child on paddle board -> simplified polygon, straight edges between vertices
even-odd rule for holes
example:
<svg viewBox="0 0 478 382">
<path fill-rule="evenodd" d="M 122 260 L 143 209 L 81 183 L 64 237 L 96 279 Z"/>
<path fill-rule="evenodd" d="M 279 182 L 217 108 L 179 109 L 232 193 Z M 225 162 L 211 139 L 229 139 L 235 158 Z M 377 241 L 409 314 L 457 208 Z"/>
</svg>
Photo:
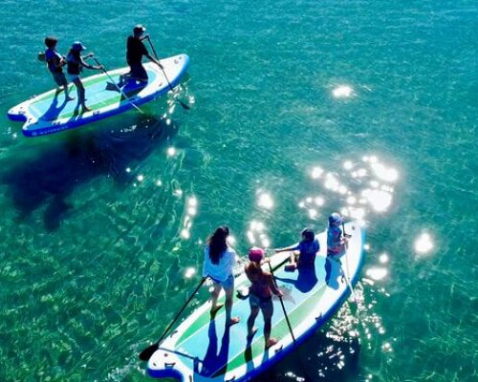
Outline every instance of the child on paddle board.
<svg viewBox="0 0 478 382">
<path fill-rule="evenodd" d="M 287 251 L 300 251 L 298 256 L 294 253 L 291 254 L 290 260 L 290 264 L 286 266 L 286 271 L 293 271 L 300 267 L 310 268 L 314 266 L 316 256 L 320 249 L 320 245 L 312 229 L 307 228 L 302 231 L 301 235 L 302 239 L 298 244 L 291 246 L 275 250 L 276 253 Z"/>
<path fill-rule="evenodd" d="M 55 94 L 55 98 L 63 89 L 65 93 L 65 100 L 68 101 L 75 99 L 69 96 L 68 91 L 68 84 L 62 67 L 66 65 L 66 61 L 64 57 L 59 54 L 56 50 L 57 45 L 58 41 L 55 37 L 46 37 L 44 41 L 45 45 L 48 48 L 45 50 L 44 57 L 48 68 L 53 77 L 53 81 L 54 80 L 58 87 Z"/>
<path fill-rule="evenodd" d="M 260 263 L 269 262 L 269 259 L 264 260 L 264 250 L 260 248 L 254 247 L 249 250 L 249 258 L 250 262 L 245 266 L 245 272 L 251 283 L 249 290 L 249 298 L 251 313 L 247 322 L 248 331 L 247 338 L 249 344 L 257 331 L 257 327 L 254 327 L 255 319 L 261 310 L 264 318 L 264 328 L 265 348 L 267 349 L 277 343 L 277 339 L 271 337 L 271 320 L 273 312 L 272 294 L 282 297 L 282 292 L 276 286 L 272 274 L 263 270 Z"/>
<path fill-rule="evenodd" d="M 343 223 L 343 217 L 338 213 L 335 212 L 330 215 L 328 219 L 327 240 L 327 256 L 325 265 L 326 273 L 326 282 L 329 283 L 332 267 L 332 261 L 338 262 L 340 265 L 341 263 L 339 258 L 345 253 L 346 245 L 346 239 L 342 230 L 341 227 Z"/>
<path fill-rule="evenodd" d="M 217 312 L 223 305 L 217 303 L 218 296 L 222 288 L 225 290 L 226 298 L 225 304 L 226 312 L 226 325 L 233 325 L 239 322 L 239 317 L 232 317 L 232 310 L 234 287 L 234 268 L 237 262 L 237 256 L 235 251 L 227 245 L 227 239 L 229 233 L 229 229 L 226 225 L 217 228 L 213 234 L 208 239 L 204 252 L 205 256 L 203 266 L 203 277 L 209 277 L 213 282 L 213 289 L 211 293 L 212 302 L 211 309 L 211 318 L 214 318 Z"/>
<path fill-rule="evenodd" d="M 87 48 L 79 41 L 73 42 L 73 44 L 68 54 L 66 59 L 67 65 L 67 74 L 69 81 L 73 82 L 77 88 L 78 98 L 78 105 L 82 107 L 82 113 L 87 112 L 92 110 L 86 106 L 85 101 L 85 89 L 81 80 L 80 75 L 84 67 L 93 70 L 101 70 L 104 68 L 100 65 L 96 66 L 90 65 L 84 60 L 93 57 L 93 54 L 91 53 L 85 56 L 81 56 L 81 52 Z"/>
</svg>

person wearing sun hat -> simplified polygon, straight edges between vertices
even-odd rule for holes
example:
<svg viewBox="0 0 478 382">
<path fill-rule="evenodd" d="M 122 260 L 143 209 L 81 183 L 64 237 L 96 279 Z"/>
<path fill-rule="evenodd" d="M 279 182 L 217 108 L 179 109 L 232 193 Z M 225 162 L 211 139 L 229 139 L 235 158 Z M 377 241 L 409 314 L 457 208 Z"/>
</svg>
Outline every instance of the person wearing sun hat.
<svg viewBox="0 0 478 382">
<path fill-rule="evenodd" d="M 248 332 L 247 339 L 250 343 L 257 330 L 254 326 L 255 319 L 261 310 L 264 318 L 264 329 L 265 347 L 266 349 L 276 344 L 277 340 L 271 337 L 271 322 L 273 311 L 272 295 L 283 296 L 282 292 L 275 285 L 272 274 L 263 270 L 261 264 L 270 260 L 264 258 L 265 252 L 262 248 L 252 247 L 249 252 L 249 263 L 245 265 L 245 272 L 251 283 L 249 290 L 249 300 L 251 309 L 251 313 L 248 319 L 247 324 Z"/>
<path fill-rule="evenodd" d="M 69 81 L 74 83 L 77 88 L 78 98 L 78 105 L 82 107 L 82 113 L 91 111 L 91 109 L 86 106 L 85 89 L 81 80 L 80 75 L 84 68 L 95 70 L 101 70 L 104 68 L 100 65 L 96 66 L 88 64 L 85 60 L 94 56 L 92 53 L 85 56 L 80 55 L 82 51 L 86 50 L 86 47 L 79 41 L 75 41 L 72 45 L 66 59 L 67 67 L 67 76 Z"/>
</svg>

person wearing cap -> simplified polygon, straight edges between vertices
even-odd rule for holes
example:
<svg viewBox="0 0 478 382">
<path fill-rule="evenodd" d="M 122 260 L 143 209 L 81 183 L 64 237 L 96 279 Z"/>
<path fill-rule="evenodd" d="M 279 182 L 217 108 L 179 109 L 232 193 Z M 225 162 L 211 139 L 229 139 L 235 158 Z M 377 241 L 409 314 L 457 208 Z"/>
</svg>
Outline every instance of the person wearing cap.
<svg viewBox="0 0 478 382">
<path fill-rule="evenodd" d="M 149 37 L 148 35 L 144 35 L 146 28 L 142 25 L 136 25 L 133 29 L 133 34 L 127 38 L 126 53 L 127 62 L 130 68 L 130 72 L 125 76 L 122 77 L 120 81 L 120 86 L 123 85 L 126 78 L 130 78 L 136 81 L 144 82 L 148 82 L 148 75 L 142 63 L 143 56 L 147 57 L 151 61 L 158 65 L 162 69 L 162 65 L 155 58 L 150 55 L 143 41 Z"/>
<path fill-rule="evenodd" d="M 299 253 L 298 258 L 295 253 L 292 253 L 290 259 L 290 264 L 286 266 L 286 271 L 293 271 L 300 267 L 308 268 L 310 267 L 314 267 L 315 258 L 320 249 L 320 245 L 318 240 L 315 235 L 312 229 L 307 228 L 302 231 L 301 236 L 302 240 L 298 244 L 283 248 L 277 249 L 274 251 L 277 253 L 288 251 L 298 251 Z"/>
<path fill-rule="evenodd" d="M 328 285 L 332 271 L 332 262 L 336 262 L 340 264 L 340 257 L 345 253 L 346 243 L 346 239 L 343 234 L 341 227 L 343 223 L 343 218 L 339 213 L 335 212 L 330 215 L 328 219 L 327 240 L 327 254 L 325 266 L 326 272 L 326 281 Z"/>
<path fill-rule="evenodd" d="M 254 323 L 260 311 L 262 311 L 264 322 L 264 328 L 265 348 L 267 349 L 277 343 L 277 339 L 271 337 L 271 322 L 273 311 L 272 295 L 283 296 L 282 292 L 276 287 L 272 274 L 262 269 L 261 264 L 270 261 L 264 258 L 265 251 L 260 248 L 254 247 L 249 250 L 249 263 L 245 265 L 245 272 L 251 284 L 249 291 L 249 299 L 251 312 L 247 322 L 248 333 L 247 338 L 249 344 L 257 331 Z"/>
<path fill-rule="evenodd" d="M 55 94 L 55 98 L 63 89 L 65 92 L 65 101 L 70 101 L 74 99 L 73 97 L 69 96 L 68 91 L 68 84 L 62 67 L 66 65 L 66 61 L 64 57 L 59 54 L 56 50 L 56 48 L 58 41 L 55 37 L 46 37 L 44 41 L 45 45 L 47 48 L 45 51 L 45 61 L 47 62 L 47 66 L 52 75 L 54 80 L 58 87 Z"/>
<path fill-rule="evenodd" d="M 213 283 L 213 288 L 211 292 L 212 303 L 210 313 L 212 319 L 223 305 L 216 303 L 221 290 L 224 289 L 226 296 L 225 306 L 226 312 L 226 325 L 232 325 L 236 324 L 241 320 L 237 317 L 232 317 L 232 311 L 234 288 L 234 268 L 237 262 L 237 256 L 235 251 L 227 243 L 227 238 L 229 235 L 229 228 L 226 226 L 220 226 L 215 231 L 208 239 L 204 252 L 205 256 L 203 266 L 203 277 L 209 277 Z"/>
<path fill-rule="evenodd" d="M 343 223 L 343 219 L 339 213 L 335 212 L 330 215 L 328 220 L 327 239 L 327 256 L 335 257 L 340 256 L 344 253 L 345 249 L 345 242 L 346 240 L 343 234 L 341 227 Z"/>
<path fill-rule="evenodd" d="M 85 68 L 95 70 L 101 70 L 104 68 L 100 65 L 96 66 L 88 64 L 85 60 L 86 59 L 93 57 L 93 54 L 91 53 L 85 56 L 81 56 L 81 52 L 87 48 L 79 41 L 75 41 L 68 53 L 66 60 L 67 64 L 67 74 L 68 80 L 74 83 L 77 88 L 78 98 L 78 103 L 82 108 L 82 113 L 87 112 L 92 110 L 85 105 L 85 89 L 81 80 L 80 75 L 84 67 Z"/>
</svg>

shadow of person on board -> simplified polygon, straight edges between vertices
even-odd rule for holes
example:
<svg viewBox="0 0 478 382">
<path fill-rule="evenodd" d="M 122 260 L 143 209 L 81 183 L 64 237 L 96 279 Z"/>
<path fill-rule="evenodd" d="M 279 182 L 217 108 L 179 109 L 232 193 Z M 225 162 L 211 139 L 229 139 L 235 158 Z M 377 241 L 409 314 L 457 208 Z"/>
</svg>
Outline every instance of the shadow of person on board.
<svg viewBox="0 0 478 382">
<path fill-rule="evenodd" d="M 302 293 L 307 293 L 311 291 L 314 287 L 317 284 L 318 280 L 315 267 L 297 267 L 297 279 L 291 278 L 287 278 L 276 276 L 276 280 L 278 280 L 282 282 L 291 284 Z"/>
<path fill-rule="evenodd" d="M 67 105 L 69 100 L 65 99 L 64 99 L 62 103 L 60 105 L 58 101 L 58 96 L 55 96 L 52 101 L 52 102 L 49 107 L 44 114 L 39 117 L 40 120 L 53 121 L 58 118 L 58 117 L 63 110 Z"/>
<path fill-rule="evenodd" d="M 66 139 L 51 145 L 43 152 L 33 158 L 9 167 L 7 171 L 0 175 L 0 182 L 8 186 L 7 195 L 12 198 L 13 205 L 19 212 L 19 221 L 23 221 L 34 211 L 46 205 L 44 216 L 44 223 L 47 230 L 52 231 L 58 229 L 63 219 L 74 210 L 73 205 L 66 201 L 67 197 L 71 195 L 75 189 L 99 176 L 105 176 L 113 178 L 117 185 L 129 185 L 134 175 L 124 171 L 143 161 L 163 142 L 176 134 L 178 127 L 175 123 L 167 124 L 162 120 L 153 120 L 142 116 L 134 128 L 113 131 L 104 129 L 92 131 L 72 131 Z"/>
<path fill-rule="evenodd" d="M 219 351 L 218 350 L 218 339 L 216 325 L 216 319 L 211 319 L 208 330 L 208 338 L 209 342 L 205 357 L 204 357 L 201 370 L 196 372 L 201 376 L 206 377 L 218 377 L 218 379 L 214 379 L 215 382 L 223 381 L 224 379 L 227 368 L 229 352 L 230 336 L 230 326 L 226 324 Z"/>
<path fill-rule="evenodd" d="M 325 264 L 326 278 L 326 282 L 329 287 L 336 290 L 339 288 L 339 279 L 341 279 L 343 283 L 344 281 L 343 279 L 344 275 L 342 268 L 342 264 L 340 258 L 333 257 L 331 256 L 327 256 Z"/>
</svg>

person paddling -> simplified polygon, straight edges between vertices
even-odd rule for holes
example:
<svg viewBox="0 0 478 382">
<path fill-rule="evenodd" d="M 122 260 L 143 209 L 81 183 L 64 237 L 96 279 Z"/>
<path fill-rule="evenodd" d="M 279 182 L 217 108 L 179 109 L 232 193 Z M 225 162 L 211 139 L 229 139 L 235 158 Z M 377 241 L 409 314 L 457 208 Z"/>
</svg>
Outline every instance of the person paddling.
<svg viewBox="0 0 478 382">
<path fill-rule="evenodd" d="M 257 331 L 257 327 L 254 327 L 254 322 L 260 311 L 262 311 L 264 322 L 264 327 L 265 349 L 277 344 L 278 340 L 271 337 L 271 330 L 272 326 L 271 322 L 273 311 L 272 294 L 282 297 L 284 295 L 275 285 L 272 274 L 263 270 L 260 264 L 271 261 L 268 259 L 264 259 L 264 255 L 265 251 L 260 248 L 254 247 L 249 250 L 249 258 L 250 262 L 245 266 L 245 272 L 251 283 L 249 290 L 249 299 L 251 312 L 247 322 L 248 333 L 247 336 L 248 343 L 251 342 L 253 337 Z"/>
<path fill-rule="evenodd" d="M 226 325 L 234 325 L 241 320 L 237 317 L 232 317 L 232 310 L 234 287 L 234 278 L 233 274 L 234 268 L 237 262 L 237 256 L 235 251 L 227 245 L 227 239 L 230 229 L 226 226 L 220 226 L 215 231 L 208 239 L 204 252 L 205 256 L 203 266 L 203 277 L 209 277 L 213 282 L 213 289 L 211 293 L 212 302 L 211 309 L 211 318 L 214 318 L 216 314 L 223 305 L 216 303 L 221 289 L 225 289 L 226 299 L 225 303 L 226 315 Z"/>
<path fill-rule="evenodd" d="M 66 65 L 66 61 L 64 57 L 59 54 L 56 50 L 57 45 L 59 41 L 54 37 L 46 37 L 44 41 L 45 45 L 47 48 L 44 55 L 47 66 L 52 75 L 54 80 L 58 87 L 55 94 L 55 98 L 63 89 L 65 93 L 65 100 L 70 101 L 74 99 L 73 97 L 69 96 L 68 91 L 68 84 L 64 73 L 62 67 Z"/>
<path fill-rule="evenodd" d="M 150 61 L 163 68 L 159 61 L 150 55 L 143 41 L 149 37 L 149 35 L 144 35 L 146 28 L 142 25 L 136 25 L 133 29 L 133 34 L 127 38 L 126 53 L 127 62 L 130 68 L 130 72 L 127 74 L 121 77 L 119 85 L 120 87 L 124 85 L 126 80 L 130 79 L 141 82 L 148 82 L 148 75 L 142 63 L 143 56 L 147 57 Z"/>
<path fill-rule="evenodd" d="M 312 229 L 307 228 L 302 231 L 301 235 L 302 239 L 298 244 L 283 248 L 274 250 L 277 253 L 288 251 L 299 251 L 298 258 L 295 253 L 292 253 L 290 259 L 290 264 L 286 266 L 286 271 L 293 271 L 300 267 L 309 268 L 314 266 L 316 256 L 320 249 L 320 245 Z"/>
<path fill-rule="evenodd" d="M 66 59 L 67 63 L 67 71 L 68 79 L 75 84 L 77 88 L 78 98 L 78 103 L 82 108 L 82 113 L 87 112 L 92 110 L 86 106 L 85 89 L 81 80 L 80 75 L 84 67 L 88 69 L 95 70 L 102 70 L 103 68 L 101 65 L 95 66 L 89 64 L 84 60 L 93 57 L 93 54 L 91 53 L 85 56 L 81 56 L 81 52 L 87 48 L 79 41 L 73 42 L 73 44 L 68 54 Z"/>
<path fill-rule="evenodd" d="M 332 267 L 332 261 L 340 263 L 340 257 L 345 253 L 346 245 L 346 239 L 342 231 L 341 226 L 343 223 L 343 218 L 339 213 L 335 212 L 330 215 L 328 219 L 327 240 L 327 254 L 325 266 L 326 272 L 326 282 L 329 283 Z"/>
</svg>

